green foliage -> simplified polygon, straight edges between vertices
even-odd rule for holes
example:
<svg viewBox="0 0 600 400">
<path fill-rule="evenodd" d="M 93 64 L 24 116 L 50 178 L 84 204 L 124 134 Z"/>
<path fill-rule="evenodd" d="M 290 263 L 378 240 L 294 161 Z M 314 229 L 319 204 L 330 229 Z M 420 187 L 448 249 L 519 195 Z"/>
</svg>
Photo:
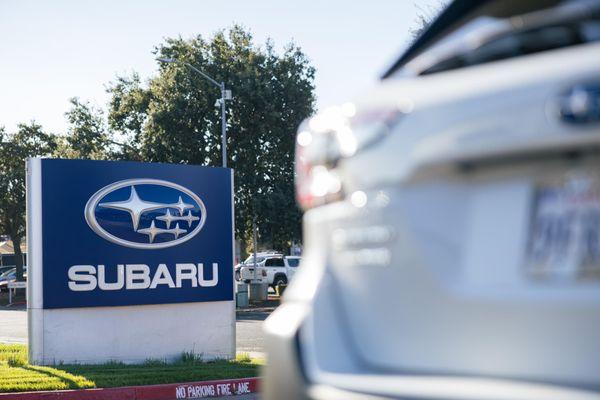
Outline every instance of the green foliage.
<svg viewBox="0 0 600 400">
<path fill-rule="evenodd" d="M 252 362 L 252 360 L 249 354 L 250 353 L 241 353 L 236 356 L 236 360 L 240 362 L 244 362 L 247 363 Z"/>
<path fill-rule="evenodd" d="M 187 352 L 183 352 L 179 361 L 180 363 L 185 364 L 196 364 L 201 363 L 203 362 L 201 354 L 198 354 L 193 352 L 189 352 L 185 351 Z"/>
<path fill-rule="evenodd" d="M 34 366 L 24 363 L 9 365 L 9 360 L 16 359 L 23 361 L 27 351 L 26 347 L 22 345 L 0 345 L 0 393 L 5 392 L 94 388 L 160 384 L 222 379 L 231 379 L 258 376 L 260 363 L 249 358 L 240 359 L 233 361 L 220 360 L 209 362 L 200 362 L 196 354 L 193 360 L 184 357 L 173 363 L 160 360 L 148 360 L 140 365 L 130 365 L 117 362 L 111 362 L 99 365 L 57 365 L 53 367 L 44 367 Z"/>
<path fill-rule="evenodd" d="M 153 367 L 159 366 L 163 366 L 167 365 L 167 361 L 163 359 L 155 359 L 149 358 L 144 361 L 143 365 Z"/>
<path fill-rule="evenodd" d="M 44 132 L 41 126 L 32 122 L 28 124 L 19 124 L 17 132 L 10 134 L 5 132 L 4 128 L 0 126 L 0 233 L 8 234 L 13 242 L 16 256 L 17 279 L 22 280 L 23 269 L 20 245 L 25 232 L 25 162 L 28 157 L 45 156 L 52 154 L 56 148 L 56 141 L 54 137 Z"/>
<path fill-rule="evenodd" d="M 11 355 L 7 357 L 7 365 L 10 367 L 21 367 L 26 365 L 27 363 L 27 358 L 22 355 Z"/>
<path fill-rule="evenodd" d="M 63 370 L 54 368 L 46 367 L 32 366 L 27 363 L 27 350 L 26 346 L 22 345 L 0 344 L 0 393 L 9 392 L 40 390 L 52 390 L 71 389 L 90 388 L 95 387 L 94 383 L 81 376 L 77 376 Z"/>
<path fill-rule="evenodd" d="M 416 4 L 414 5 L 417 10 L 417 13 L 415 19 L 415 24 L 413 27 L 409 28 L 409 32 L 412 37 L 412 40 L 415 40 L 428 29 L 431 24 L 435 19 L 442 11 L 445 7 L 447 2 L 446 0 L 438 0 L 437 4 L 431 4 L 424 6 Z"/>
<path fill-rule="evenodd" d="M 77 97 L 70 99 L 71 109 L 65 113 L 68 124 L 67 136 L 58 136 L 58 146 L 53 156 L 64 158 L 99 159 L 109 159 L 111 156 L 110 148 L 111 150 L 113 142 L 107 131 L 104 116 L 101 110 L 94 108 L 87 102 L 82 102 Z"/>
<path fill-rule="evenodd" d="M 142 145 L 142 132 L 147 119 L 147 113 L 149 108 L 151 92 L 143 87 L 138 73 L 134 73 L 129 77 L 117 77 L 116 81 L 111 84 L 108 90 L 111 95 L 109 106 L 108 123 L 111 131 L 118 132 L 122 138 L 121 142 L 124 143 L 119 152 L 115 154 L 116 158 L 122 159 L 143 161 L 145 159 L 139 152 Z"/>
<path fill-rule="evenodd" d="M 178 59 L 181 63 L 159 65 L 159 74 L 143 84 L 138 75 L 117 78 L 108 88 L 111 98 L 108 116 L 109 127 L 130 145 L 122 149 L 119 158 L 148 161 L 221 166 L 221 133 L 220 110 L 214 103 L 220 96 L 219 89 L 208 81 L 185 66 L 183 62 L 191 64 L 233 90 L 233 100 L 227 102 L 228 152 L 229 166 L 235 170 L 236 235 L 244 241 L 251 237 L 252 218 L 256 217 L 262 240 L 281 250 L 289 245 L 288 241 L 300 238 L 300 213 L 294 201 L 293 174 L 294 142 L 296 129 L 302 120 L 314 112 L 314 71 L 306 57 L 298 47 L 289 44 L 280 55 L 269 41 L 263 48 L 253 44 L 252 35 L 237 25 L 227 32 L 220 31 L 207 41 L 201 36 L 188 40 L 177 38 L 168 39 L 156 49 L 156 56 Z"/>
<path fill-rule="evenodd" d="M 6 344 L 0 343 L 0 363 L 4 361 L 8 361 L 9 358 L 17 357 L 22 359 L 27 360 L 27 349 L 25 345 Z"/>
</svg>

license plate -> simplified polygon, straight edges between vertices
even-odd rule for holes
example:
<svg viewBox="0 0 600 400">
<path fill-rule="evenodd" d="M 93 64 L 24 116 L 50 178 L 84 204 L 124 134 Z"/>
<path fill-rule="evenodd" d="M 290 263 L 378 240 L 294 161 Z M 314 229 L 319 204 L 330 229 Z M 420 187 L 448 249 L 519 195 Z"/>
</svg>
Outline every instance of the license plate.
<svg viewBox="0 0 600 400">
<path fill-rule="evenodd" d="M 600 279 L 600 177 L 584 176 L 571 176 L 540 184 L 535 191 L 525 268 L 530 275 L 541 278 Z"/>
</svg>

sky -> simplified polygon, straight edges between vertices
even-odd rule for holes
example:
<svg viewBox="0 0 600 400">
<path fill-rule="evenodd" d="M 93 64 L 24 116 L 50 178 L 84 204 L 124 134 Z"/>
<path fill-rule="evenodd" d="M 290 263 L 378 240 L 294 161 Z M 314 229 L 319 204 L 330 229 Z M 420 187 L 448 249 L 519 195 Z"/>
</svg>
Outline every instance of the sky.
<svg viewBox="0 0 600 400">
<path fill-rule="evenodd" d="M 52 1 L 0 0 L 0 114 L 0 125 L 10 132 L 14 131 L 18 123 L 34 120 L 50 132 L 58 133 L 66 130 L 65 112 L 69 109 L 68 99 L 76 96 L 106 110 L 108 99 L 105 88 L 115 77 L 137 71 L 145 80 L 158 72 L 152 49 L 168 37 L 190 38 L 200 34 L 206 37 L 237 22 L 251 31 L 257 44 L 263 44 L 267 38 L 272 38 L 278 50 L 291 41 L 300 46 L 316 69 L 317 108 L 321 108 L 350 100 L 376 82 L 383 71 L 396 59 L 411 40 L 410 29 L 417 26 L 416 15 L 439 4 L 439 0 L 375 0 L 371 1 L 255 0 L 208 1 L 204 0 L 102 0 Z"/>
</svg>

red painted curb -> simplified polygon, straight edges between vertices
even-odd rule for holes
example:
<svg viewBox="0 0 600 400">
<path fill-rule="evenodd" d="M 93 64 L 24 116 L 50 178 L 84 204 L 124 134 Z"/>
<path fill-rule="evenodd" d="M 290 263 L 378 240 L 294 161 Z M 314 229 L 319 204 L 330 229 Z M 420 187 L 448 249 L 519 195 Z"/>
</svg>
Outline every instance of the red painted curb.
<svg viewBox="0 0 600 400">
<path fill-rule="evenodd" d="M 0 394 L 0 399 L 5 400 L 75 400 L 79 399 L 88 400 L 160 400 L 191 399 L 238 395 L 258 392 L 260 388 L 260 378 L 243 378 L 237 379 L 208 381 L 172 384 L 167 384 L 144 386 L 136 386 L 116 388 L 51 391 L 27 392 Z"/>
</svg>

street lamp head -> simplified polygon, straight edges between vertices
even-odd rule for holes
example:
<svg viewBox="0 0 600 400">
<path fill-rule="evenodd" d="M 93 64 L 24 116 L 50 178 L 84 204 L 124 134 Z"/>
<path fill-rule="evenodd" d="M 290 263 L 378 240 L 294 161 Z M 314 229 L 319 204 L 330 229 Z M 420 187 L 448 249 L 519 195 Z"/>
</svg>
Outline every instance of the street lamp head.
<svg viewBox="0 0 600 400">
<path fill-rule="evenodd" d="M 173 58 L 157 58 L 157 61 L 165 63 L 173 63 L 177 62 L 177 60 Z"/>
</svg>

